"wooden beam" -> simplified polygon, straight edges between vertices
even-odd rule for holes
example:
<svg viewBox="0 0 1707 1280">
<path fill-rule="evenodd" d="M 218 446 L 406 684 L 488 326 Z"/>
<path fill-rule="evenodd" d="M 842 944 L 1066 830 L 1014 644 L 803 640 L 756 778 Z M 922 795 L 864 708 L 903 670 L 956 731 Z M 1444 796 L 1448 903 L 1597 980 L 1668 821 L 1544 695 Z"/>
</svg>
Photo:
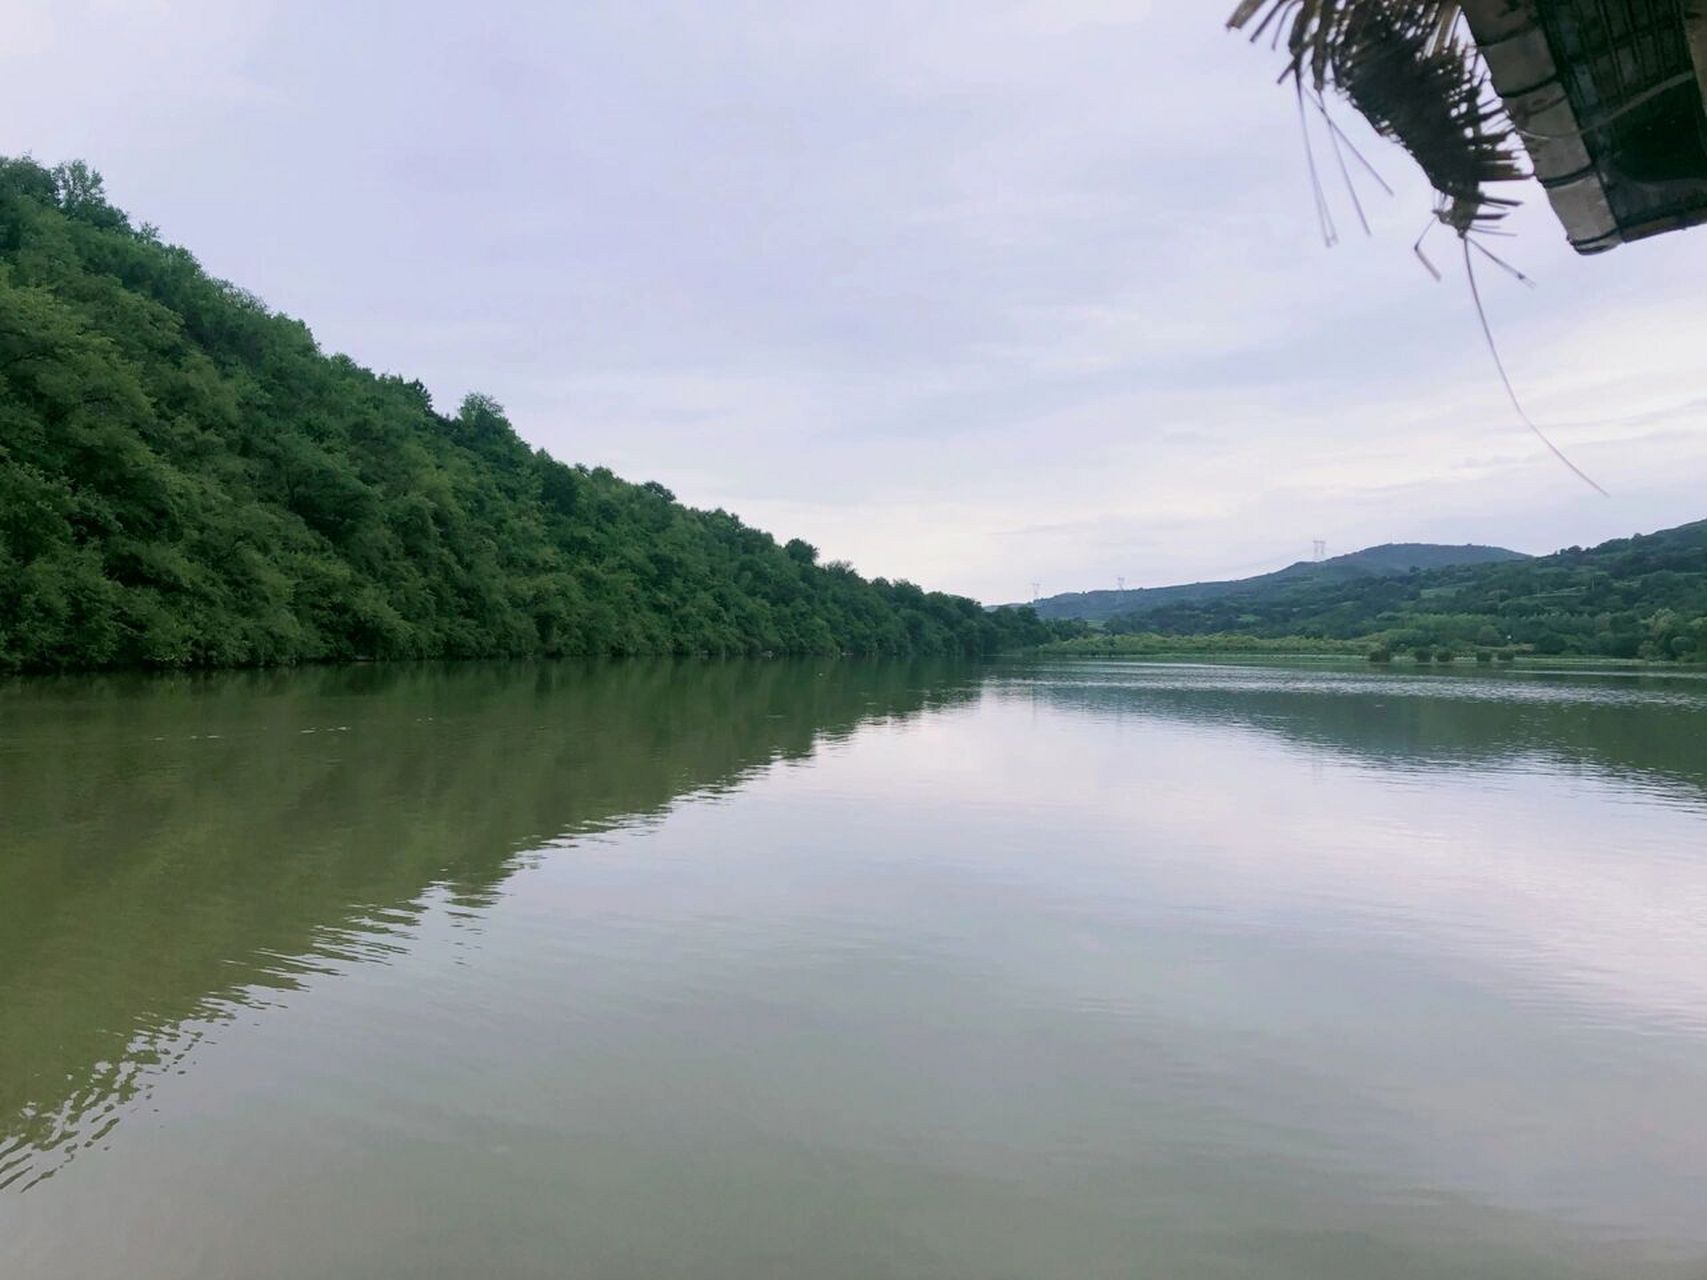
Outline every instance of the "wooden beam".
<svg viewBox="0 0 1707 1280">
<path fill-rule="evenodd" d="M 1535 0 L 1462 0 L 1463 11 L 1489 70 L 1494 89 L 1499 94 L 1529 154 L 1532 167 L 1572 245 L 1580 253 L 1599 253 L 1624 241 L 1607 197 L 1598 169 L 1582 139 L 1582 125 L 1564 89 L 1550 47 L 1538 19 Z"/>
</svg>

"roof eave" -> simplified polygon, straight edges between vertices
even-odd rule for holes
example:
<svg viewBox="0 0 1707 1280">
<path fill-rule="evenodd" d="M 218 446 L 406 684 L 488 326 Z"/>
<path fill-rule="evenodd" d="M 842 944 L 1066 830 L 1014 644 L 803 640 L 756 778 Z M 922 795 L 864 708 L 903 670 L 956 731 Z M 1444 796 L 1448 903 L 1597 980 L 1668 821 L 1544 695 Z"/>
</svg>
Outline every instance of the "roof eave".
<svg viewBox="0 0 1707 1280">
<path fill-rule="evenodd" d="M 1463 11 L 1489 70 L 1491 80 L 1530 155 L 1532 168 L 1573 246 L 1580 254 L 1603 252 L 1631 238 L 1621 230 L 1609 202 L 1601 176 L 1581 138 L 1582 126 L 1563 86 L 1533 0 L 1462 0 Z M 1696 30 L 1697 69 L 1707 64 L 1707 31 Z"/>
</svg>

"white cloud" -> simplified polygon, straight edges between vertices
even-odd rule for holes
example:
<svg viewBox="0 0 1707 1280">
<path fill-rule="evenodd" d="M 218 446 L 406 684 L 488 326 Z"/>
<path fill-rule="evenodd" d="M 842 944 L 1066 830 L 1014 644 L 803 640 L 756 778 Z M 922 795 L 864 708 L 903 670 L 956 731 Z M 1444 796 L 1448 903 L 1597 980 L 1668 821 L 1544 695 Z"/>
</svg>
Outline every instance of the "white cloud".
<svg viewBox="0 0 1707 1280">
<path fill-rule="evenodd" d="M 121 202 L 366 363 L 423 378 L 444 402 L 475 386 L 505 401 L 523 434 L 568 459 L 600 462 L 809 540 L 869 571 L 1000 599 L 1049 590 L 1172 580 L 1284 563 L 1324 536 L 1337 548 L 1422 537 L 1546 549 L 1697 517 L 1707 462 L 1699 362 L 1707 320 L 1694 295 L 1707 266 L 1707 232 L 1669 236 L 1589 261 L 1572 256 L 1536 191 L 1505 250 L 1543 284 L 1531 293 L 1486 270 L 1483 291 L 1514 381 L 1533 413 L 1616 497 L 1598 500 L 1546 455 L 1505 404 L 1444 232 L 1430 242 L 1449 279 L 1436 286 L 1408 252 L 1430 201 L 1402 156 L 1352 129 L 1399 192 L 1368 204 L 1376 236 L 1364 241 L 1337 189 L 1343 243 L 1330 253 L 1317 238 L 1296 120 L 1268 53 L 1222 31 L 1219 10 L 1112 0 L 904 3 L 498 5 L 114 3 L 21 0 L 0 50 L 0 150 L 91 159 Z"/>
</svg>

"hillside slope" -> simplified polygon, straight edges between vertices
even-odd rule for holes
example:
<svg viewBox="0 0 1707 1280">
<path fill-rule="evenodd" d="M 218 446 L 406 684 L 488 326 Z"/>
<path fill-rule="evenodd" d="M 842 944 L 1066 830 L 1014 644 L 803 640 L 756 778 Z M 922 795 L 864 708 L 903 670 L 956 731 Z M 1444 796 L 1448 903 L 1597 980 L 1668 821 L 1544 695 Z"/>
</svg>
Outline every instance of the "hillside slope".
<svg viewBox="0 0 1707 1280">
<path fill-rule="evenodd" d="M 371 373 L 344 356 L 323 353 L 306 327 L 201 270 L 194 258 L 110 206 L 91 170 L 0 158 L 0 670 L 147 665 L 235 665 L 347 659 L 579 654 L 810 652 L 976 654 L 1048 638 L 1030 610 L 989 613 L 973 602 L 818 564 L 815 550 L 799 540 L 783 546 L 725 512 L 688 510 L 659 485 L 626 483 L 602 468 L 570 467 L 524 445 L 493 400 L 471 395 L 453 417 L 436 413 L 422 384 Z"/>
<path fill-rule="evenodd" d="M 1172 604 L 1110 621 L 1110 632 L 1200 635 L 1298 636 L 1343 639 L 1374 636 L 1399 649 L 1521 646 L 1546 654 L 1665 658 L 1707 657 L 1707 520 L 1672 529 L 1521 561 L 1451 567 L 1402 575 L 1302 582 L 1285 591 L 1253 592 Z"/>
<path fill-rule="evenodd" d="M 1062 594 L 1038 601 L 1033 608 L 1044 619 L 1073 619 L 1102 622 L 1120 615 L 1140 615 L 1174 605 L 1287 590 L 1303 583 L 1357 580 L 1460 565 L 1511 562 L 1525 559 L 1524 554 L 1496 547 L 1472 545 L 1456 546 L 1413 544 L 1388 544 L 1317 562 L 1303 561 L 1274 572 L 1245 579 L 1194 583 L 1156 588 Z"/>
</svg>

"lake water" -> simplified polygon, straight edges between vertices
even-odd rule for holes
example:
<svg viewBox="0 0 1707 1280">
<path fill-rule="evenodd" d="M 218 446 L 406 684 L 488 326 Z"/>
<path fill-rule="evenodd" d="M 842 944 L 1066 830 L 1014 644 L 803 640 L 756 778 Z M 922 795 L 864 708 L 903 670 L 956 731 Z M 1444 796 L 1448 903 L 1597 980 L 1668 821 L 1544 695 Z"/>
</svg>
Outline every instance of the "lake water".
<svg viewBox="0 0 1707 1280">
<path fill-rule="evenodd" d="M 417 667 L 0 683 L 0 1274 L 11 1280 L 555 1277 L 621 1280 L 808 1278 L 1393 1280 L 1707 1276 L 1707 682 L 1652 676 L 1109 663 L 954 667 L 817 662 Z"/>
</svg>

